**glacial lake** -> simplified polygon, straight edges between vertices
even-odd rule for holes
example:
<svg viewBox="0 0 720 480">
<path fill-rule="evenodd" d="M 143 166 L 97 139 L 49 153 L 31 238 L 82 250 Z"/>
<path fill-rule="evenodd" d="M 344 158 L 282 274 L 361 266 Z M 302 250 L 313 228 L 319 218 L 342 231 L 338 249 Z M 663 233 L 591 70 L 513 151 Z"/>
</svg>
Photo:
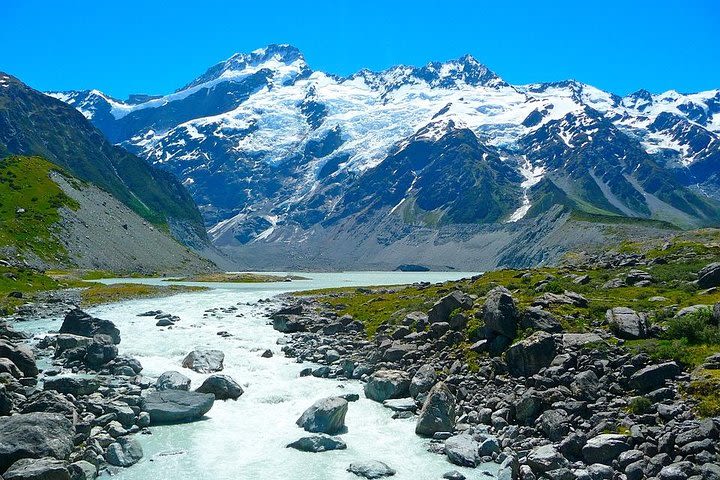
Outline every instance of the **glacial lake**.
<svg viewBox="0 0 720 480">
<path fill-rule="evenodd" d="M 462 272 L 349 272 L 345 273 L 299 273 L 310 280 L 255 284 L 203 283 L 211 290 L 176 295 L 171 297 L 126 301 L 89 309 L 90 314 L 114 321 L 121 331 L 120 353 L 135 357 L 144 365 L 143 375 L 154 378 L 169 370 L 176 370 L 193 379 L 191 388 L 197 388 L 206 376 L 181 368 L 182 358 L 196 347 L 219 349 L 225 353 L 225 373 L 243 386 L 245 393 L 236 401 L 217 401 L 204 420 L 182 425 L 151 427 L 152 435 L 137 435 L 146 456 L 137 464 L 112 477 L 123 480 L 180 480 L 189 479 L 226 480 L 248 479 L 347 480 L 360 478 L 346 471 L 352 461 L 381 460 L 396 470 L 395 479 L 441 479 L 443 474 L 452 470 L 459 470 L 469 479 L 486 479 L 498 469 L 494 464 L 482 465 L 475 469 L 461 468 L 449 463 L 445 456 L 427 452 L 428 440 L 415 436 L 415 419 L 393 420 L 391 410 L 364 398 L 362 382 L 298 376 L 300 370 L 311 365 L 286 358 L 277 342 L 284 335 L 272 329 L 264 315 L 269 305 L 256 302 L 285 292 L 330 287 L 403 284 L 421 281 L 438 282 L 468 277 L 475 274 Z M 296 420 L 316 399 L 346 393 L 359 393 L 360 401 L 350 403 L 346 419 L 348 431 L 340 437 L 348 444 L 347 450 L 318 453 L 306 453 L 286 448 L 287 444 L 308 434 L 294 424 Z M 136 315 L 147 310 L 162 310 L 180 317 L 181 321 L 172 329 L 160 329 L 151 318 Z M 62 321 L 57 319 L 23 323 L 18 327 L 40 333 L 58 329 Z M 104 282 L 171 283 L 160 279 L 109 279 Z M 273 358 L 260 358 L 265 348 L 274 351 Z M 236 306 L 238 311 L 223 313 L 220 309 Z M 216 334 L 227 330 L 233 337 L 224 338 Z M 205 314 L 211 308 L 217 308 L 217 312 Z"/>
</svg>

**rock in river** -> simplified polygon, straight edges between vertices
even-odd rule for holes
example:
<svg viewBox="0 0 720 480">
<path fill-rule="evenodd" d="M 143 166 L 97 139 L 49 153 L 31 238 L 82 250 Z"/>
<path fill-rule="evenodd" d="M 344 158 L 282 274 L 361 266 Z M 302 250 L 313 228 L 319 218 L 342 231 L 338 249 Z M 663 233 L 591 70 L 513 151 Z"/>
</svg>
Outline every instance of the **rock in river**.
<svg viewBox="0 0 720 480">
<path fill-rule="evenodd" d="M 344 398 L 338 397 L 329 397 L 317 401 L 303 413 L 301 417 L 296 422 L 297 425 L 309 432 L 335 434 L 341 432 L 345 427 L 345 418 L 348 408 L 348 402 Z"/>
<path fill-rule="evenodd" d="M 438 432 L 450 432 L 454 429 L 456 412 L 455 398 L 446 385 L 442 382 L 438 382 L 430 391 L 418 417 L 415 431 L 417 435 L 426 436 L 431 436 Z"/>
<path fill-rule="evenodd" d="M 117 439 L 117 441 L 109 445 L 105 456 L 108 463 L 115 466 L 128 467 L 138 462 L 143 456 L 143 450 L 138 440 L 132 437 L 122 437 Z"/>
<path fill-rule="evenodd" d="M 214 395 L 216 400 L 229 400 L 227 399 L 237 400 L 244 392 L 241 386 L 230 377 L 226 375 L 216 374 L 208 377 L 196 391 L 202 393 L 210 393 Z"/>
<path fill-rule="evenodd" d="M 395 475 L 396 471 L 383 462 L 377 461 L 365 461 L 363 462 L 354 462 L 349 466 L 347 470 L 355 475 L 370 479 L 375 479 Z"/>
<path fill-rule="evenodd" d="M 60 414 L 35 412 L 0 418 L 0 472 L 4 471 L 17 461 L 23 458 L 30 458 L 53 457 L 59 459 L 64 459 L 72 452 L 75 431 L 70 421 Z"/>
<path fill-rule="evenodd" d="M 379 370 L 372 375 L 364 387 L 364 392 L 367 398 L 380 402 L 384 401 L 391 398 L 401 398 L 407 396 L 409 392 L 410 380 L 405 372 L 397 370 Z"/>
<path fill-rule="evenodd" d="M 166 371 L 157 380 L 155 384 L 155 388 L 160 391 L 165 390 L 181 390 L 188 391 L 191 383 L 191 379 L 176 371 Z"/>
<path fill-rule="evenodd" d="M 221 350 L 194 350 L 185 357 L 182 363 L 183 367 L 193 370 L 199 373 L 210 373 L 223 370 L 224 354 Z"/>
<path fill-rule="evenodd" d="M 211 409 L 215 400 L 215 395 L 196 392 L 190 392 L 178 390 L 165 390 L 167 391 L 152 392 L 146 397 L 145 406 L 145 410 L 150 414 L 150 420 L 152 425 L 172 423 L 184 423 L 193 421 L 200 418 Z"/>
<path fill-rule="evenodd" d="M 480 461 L 479 454 L 479 444 L 470 434 L 464 433 L 458 435 L 452 436 L 446 439 L 445 444 L 445 452 L 449 461 L 456 465 L 468 467 L 476 467 Z"/>
<path fill-rule="evenodd" d="M 347 445 L 339 438 L 324 434 L 315 435 L 303 437 L 287 445 L 287 448 L 293 448 L 301 451 L 314 453 L 332 450 L 343 450 L 347 448 Z"/>
<path fill-rule="evenodd" d="M 120 336 L 120 332 L 113 322 L 93 317 L 78 308 L 76 308 L 67 313 L 61 326 L 59 332 L 87 337 L 93 337 L 99 334 L 111 336 L 114 344 L 119 344 L 121 340 Z"/>
</svg>

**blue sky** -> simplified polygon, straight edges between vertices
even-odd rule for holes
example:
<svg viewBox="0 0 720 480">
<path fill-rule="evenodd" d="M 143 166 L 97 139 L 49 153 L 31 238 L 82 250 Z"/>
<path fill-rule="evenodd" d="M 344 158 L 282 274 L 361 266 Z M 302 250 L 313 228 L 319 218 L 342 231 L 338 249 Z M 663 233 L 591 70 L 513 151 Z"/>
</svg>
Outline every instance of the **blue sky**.
<svg viewBox="0 0 720 480">
<path fill-rule="evenodd" d="M 270 43 L 291 43 L 302 50 L 311 68 L 345 76 L 364 67 L 377 70 L 397 64 L 421 65 L 433 60 L 446 60 L 470 53 L 512 84 L 573 78 L 622 95 L 643 88 L 656 92 L 673 88 L 685 92 L 720 88 L 720 0 L 526 1 L 477 1 L 383 0 L 303 2 L 293 1 L 188 1 L 158 2 L 130 0 L 119 2 L 70 0 L 61 1 L 0 0 L 0 68 L 40 90 L 59 90 L 97 88 L 122 99 L 130 93 L 167 93 L 185 84 L 211 66 L 237 52 L 246 52 Z"/>
</svg>

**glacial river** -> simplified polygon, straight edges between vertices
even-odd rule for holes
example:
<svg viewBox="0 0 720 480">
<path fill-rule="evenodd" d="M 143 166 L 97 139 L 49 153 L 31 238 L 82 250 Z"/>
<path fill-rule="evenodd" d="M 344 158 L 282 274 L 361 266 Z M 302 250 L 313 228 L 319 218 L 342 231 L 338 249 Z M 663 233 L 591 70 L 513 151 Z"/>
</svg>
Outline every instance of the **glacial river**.
<svg viewBox="0 0 720 480">
<path fill-rule="evenodd" d="M 414 434 L 415 420 L 393 420 L 389 409 L 364 398 L 361 382 L 299 377 L 300 369 L 309 366 L 283 356 L 277 341 L 283 336 L 271 327 L 263 314 L 267 306 L 257 301 L 285 292 L 326 287 L 399 284 L 420 281 L 438 282 L 473 275 L 459 272 L 358 272 L 354 273 L 302 273 L 311 280 L 257 284 L 210 284 L 211 290 L 155 299 L 126 301 L 89 310 L 93 315 L 114 321 L 121 331 L 120 353 L 137 357 L 144 367 L 143 375 L 154 378 L 169 370 L 177 370 L 192 379 L 191 389 L 198 387 L 206 376 L 181 368 L 181 361 L 187 353 L 197 347 L 219 349 L 225 353 L 225 373 L 243 385 L 245 392 L 237 401 L 217 401 L 204 420 L 184 425 L 151 427 L 152 435 L 137 435 L 145 452 L 144 460 L 113 477 L 123 480 L 237 480 L 241 479 L 286 480 L 345 480 L 358 478 L 345 470 L 352 461 L 381 460 L 396 470 L 395 479 L 441 479 L 443 474 L 452 470 L 461 471 L 469 479 L 489 479 L 487 472 L 496 470 L 494 465 L 483 465 L 474 470 L 451 465 L 444 456 L 427 452 L 427 441 Z M 360 393 L 361 400 L 350 404 L 346 419 L 348 431 L 340 437 L 348 444 L 347 450 L 318 453 L 306 453 L 286 448 L 286 444 L 308 434 L 294 424 L 296 420 L 316 399 L 345 393 Z M 159 328 L 152 317 L 137 317 L 138 313 L 158 309 L 179 316 L 182 320 L 172 329 Z M 27 323 L 22 326 L 38 333 L 59 328 L 60 319 Z M 276 354 L 271 358 L 261 358 L 261 352 L 269 348 Z M 225 314 L 219 309 L 237 306 L 237 311 Z M 125 281 L 156 283 L 160 280 L 137 279 Z M 233 337 L 217 336 L 218 331 L 228 331 Z M 218 308 L 216 313 L 205 313 L 212 308 Z"/>
</svg>

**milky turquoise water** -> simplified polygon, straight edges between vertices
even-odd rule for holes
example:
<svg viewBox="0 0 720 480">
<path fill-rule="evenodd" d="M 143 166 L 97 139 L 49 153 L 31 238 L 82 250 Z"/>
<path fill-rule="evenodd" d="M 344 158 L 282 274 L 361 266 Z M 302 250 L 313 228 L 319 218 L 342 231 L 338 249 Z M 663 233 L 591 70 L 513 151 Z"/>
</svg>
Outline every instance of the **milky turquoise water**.
<svg viewBox="0 0 720 480">
<path fill-rule="evenodd" d="M 267 284 L 215 284 L 210 291 L 178 295 L 166 298 L 128 301 L 92 309 L 91 314 L 114 321 L 122 333 L 120 352 L 138 358 L 144 366 L 143 375 L 155 377 L 168 370 L 178 370 L 193 380 L 192 388 L 198 387 L 206 376 L 181 368 L 181 361 L 188 352 L 196 347 L 220 349 L 226 353 L 224 374 L 230 375 L 244 387 L 246 393 L 237 401 L 217 402 L 204 420 L 190 424 L 150 428 L 153 435 L 138 435 L 146 456 L 141 462 L 114 477 L 122 480 L 241 479 L 292 479 L 342 480 L 358 478 L 345 471 L 351 462 L 371 459 L 383 461 L 397 470 L 396 479 L 440 479 L 448 470 L 460 470 L 470 479 L 488 478 L 481 470 L 494 470 L 492 465 L 474 469 L 463 469 L 448 463 L 445 457 L 427 452 L 427 441 L 414 435 L 414 420 L 392 420 L 391 411 L 374 402 L 363 399 L 361 382 L 298 377 L 299 371 L 307 365 L 285 358 L 276 342 L 282 335 L 271 328 L 262 314 L 266 307 L 256 301 L 287 291 L 323 287 L 394 284 L 455 279 L 472 275 L 455 272 L 391 273 L 383 272 L 301 274 L 312 280 Z M 312 454 L 285 448 L 287 444 L 306 434 L 294 422 L 316 399 L 344 393 L 359 393 L 362 400 L 350 404 L 346 419 L 348 430 L 342 437 L 348 446 L 347 450 Z M 173 329 L 159 329 L 152 318 L 136 317 L 137 313 L 156 309 L 178 315 L 182 320 Z M 27 323 L 23 327 L 38 332 L 60 327 L 60 320 Z M 237 312 L 203 316 L 208 308 L 238 306 Z M 273 358 L 261 358 L 260 353 L 269 348 L 276 354 Z M 216 332 L 225 330 L 233 334 L 230 338 L 219 337 Z M 139 279 L 133 281 L 154 283 L 158 280 Z"/>
</svg>

